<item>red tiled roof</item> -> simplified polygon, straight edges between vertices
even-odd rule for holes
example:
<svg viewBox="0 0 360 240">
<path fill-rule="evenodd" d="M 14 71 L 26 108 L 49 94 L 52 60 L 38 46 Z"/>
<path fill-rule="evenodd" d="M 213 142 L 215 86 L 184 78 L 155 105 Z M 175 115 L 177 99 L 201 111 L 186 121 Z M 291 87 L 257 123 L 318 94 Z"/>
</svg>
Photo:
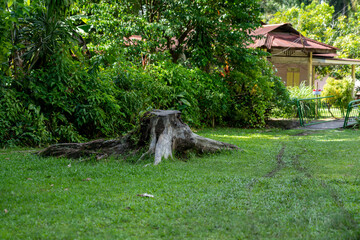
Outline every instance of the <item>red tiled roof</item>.
<svg viewBox="0 0 360 240">
<path fill-rule="evenodd" d="M 131 35 L 133 36 L 125 37 L 123 38 L 126 46 L 137 45 L 137 41 L 141 41 L 142 40 L 142 36 L 138 35 Z"/>
<path fill-rule="evenodd" d="M 307 38 L 302 35 L 292 27 L 292 25 L 288 23 L 283 23 L 285 24 L 265 25 L 253 31 L 250 35 L 255 36 L 263 36 L 262 38 L 256 39 L 254 43 L 248 47 L 264 47 L 268 49 L 274 48 L 285 48 L 302 49 L 306 49 L 311 51 L 316 52 L 316 50 L 329 51 L 335 53 L 338 49 L 332 46 Z"/>
</svg>

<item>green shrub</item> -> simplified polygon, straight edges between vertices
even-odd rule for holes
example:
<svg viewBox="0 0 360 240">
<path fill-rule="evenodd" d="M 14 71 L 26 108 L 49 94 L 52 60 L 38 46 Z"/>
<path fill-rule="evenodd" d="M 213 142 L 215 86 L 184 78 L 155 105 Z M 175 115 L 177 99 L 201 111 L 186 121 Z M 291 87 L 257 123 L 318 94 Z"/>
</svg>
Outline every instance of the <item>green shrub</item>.
<svg viewBox="0 0 360 240">
<path fill-rule="evenodd" d="M 314 96 L 312 87 L 308 86 L 307 87 L 305 82 L 300 82 L 300 86 L 288 87 L 289 95 L 289 99 L 290 97 L 288 104 L 284 107 L 282 112 L 281 112 L 280 116 L 286 118 L 294 118 L 298 117 L 297 101 L 300 99 L 313 98 Z M 312 108 L 316 105 L 312 106 L 312 101 L 311 103 L 306 105 L 307 108 Z"/>
<path fill-rule="evenodd" d="M 191 125 L 199 127 L 212 124 L 213 120 L 219 123 L 222 121 L 222 116 L 226 113 L 229 96 L 225 83 L 220 77 L 214 75 L 210 75 L 198 69 L 189 69 L 183 66 L 169 62 L 165 62 L 160 65 L 149 65 L 145 70 L 130 64 L 120 64 L 103 72 L 102 76 L 106 76 L 114 82 L 117 89 L 116 99 L 123 110 L 124 115 L 129 128 L 136 124 L 139 117 L 139 113 L 153 109 L 173 109 L 182 111 L 184 120 Z"/>
<path fill-rule="evenodd" d="M 306 84 L 304 81 L 300 83 L 300 86 L 288 87 L 289 91 L 289 95 L 290 99 L 299 99 L 312 98 L 314 97 L 313 92 L 313 91 L 312 87 L 308 86 L 306 86 Z"/>
<path fill-rule="evenodd" d="M 21 79 L 14 79 L 10 81 L 1 90 L 0 112 L 1 116 L 0 129 L 3 129 L 0 145 L 38 145 L 56 142 L 76 142 L 94 138 L 119 135 L 124 130 L 122 120 L 122 112 L 114 96 L 115 89 L 112 83 L 100 78 L 96 75 L 89 74 L 80 62 L 71 60 L 60 54 L 52 56 L 52 62 L 44 69 L 33 70 L 28 76 Z"/>
<path fill-rule="evenodd" d="M 354 82 L 349 78 L 345 78 L 341 80 L 337 80 L 333 78 L 328 78 L 324 87 L 324 89 L 322 93 L 322 96 L 334 96 L 334 98 L 327 98 L 322 100 L 331 106 L 338 107 L 339 107 L 342 113 L 343 116 L 350 101 L 353 100 L 353 96 L 352 96 L 354 88 Z"/>
<path fill-rule="evenodd" d="M 214 125 L 214 122 L 222 123 L 222 116 L 226 114 L 230 98 L 226 84 L 220 76 L 221 75 L 209 74 L 197 68 L 190 69 L 178 64 L 174 64 L 170 62 L 166 62 L 166 64 L 155 66 L 149 71 L 154 80 L 158 81 L 169 87 L 171 89 L 169 98 L 169 102 L 174 108 L 183 112 L 184 118 L 187 122 L 194 126 Z"/>
<path fill-rule="evenodd" d="M 207 73 L 197 68 L 191 69 L 184 66 L 167 61 L 156 64 L 148 65 L 145 70 L 128 63 L 117 64 L 102 73 L 114 82 L 118 91 L 116 98 L 125 116 L 126 122 L 132 126 L 136 124 L 140 112 L 152 109 L 176 109 L 182 111 L 184 120 L 193 127 L 210 126 L 217 124 L 250 127 L 264 126 L 265 119 L 271 112 L 275 108 L 281 109 L 285 107 L 288 101 L 288 93 L 280 78 L 274 76 L 270 65 L 265 61 L 261 60 L 257 66 L 245 73 L 233 70 L 226 78 L 217 73 Z"/>
<path fill-rule="evenodd" d="M 246 72 L 233 71 L 227 79 L 231 96 L 231 109 L 228 113 L 228 122 L 232 125 L 244 127 L 260 127 L 264 126 L 266 118 L 271 115 L 271 112 L 275 109 L 281 109 L 285 108 L 287 103 L 289 100 L 289 96 L 285 87 L 280 78 L 274 75 L 271 65 L 264 60 L 259 60 L 256 65 L 248 68 Z"/>
<path fill-rule="evenodd" d="M 46 128 L 45 119 L 44 115 L 40 111 L 40 107 L 32 104 L 25 105 L 16 91 L 6 88 L 2 88 L 0 95 L 0 135 L 1 143 L 5 143 L 10 146 L 23 145 L 29 146 L 46 144 L 52 141 L 51 134 Z"/>
<path fill-rule="evenodd" d="M 127 61 L 123 60 L 109 66 L 102 64 L 95 64 L 90 68 L 83 62 L 69 58 L 60 53 L 52 56 L 52 61 L 45 68 L 34 70 L 27 76 L 21 79 L 4 78 L 2 82 L 0 109 L 1 118 L 0 123 L 1 136 L 0 145 L 41 145 L 57 142 L 75 142 L 102 137 L 116 137 L 134 128 L 138 123 L 141 114 L 152 109 L 172 109 L 181 110 L 185 122 L 194 127 L 213 126 L 217 124 L 248 127 L 254 127 L 263 126 L 265 119 L 275 107 L 282 108 L 287 98 L 287 92 L 280 80 L 272 74 L 271 66 L 262 61 L 258 67 L 254 68 L 245 73 L 234 71 L 224 78 L 218 72 L 208 73 L 196 68 L 191 69 L 179 64 L 175 64 L 169 61 L 149 65 L 144 69 Z"/>
</svg>

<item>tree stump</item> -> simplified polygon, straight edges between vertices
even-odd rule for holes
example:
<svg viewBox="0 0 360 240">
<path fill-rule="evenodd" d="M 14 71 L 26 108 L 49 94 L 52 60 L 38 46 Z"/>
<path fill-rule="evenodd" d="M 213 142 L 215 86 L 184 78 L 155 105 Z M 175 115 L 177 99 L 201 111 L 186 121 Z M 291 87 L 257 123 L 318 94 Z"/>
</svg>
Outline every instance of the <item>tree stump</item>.
<svg viewBox="0 0 360 240">
<path fill-rule="evenodd" d="M 139 160 L 143 159 L 146 155 L 153 154 L 155 155 L 154 165 L 159 164 L 163 158 L 173 157 L 173 152 L 178 152 L 182 153 L 190 150 L 194 150 L 201 153 L 209 152 L 213 153 L 225 149 L 240 149 L 236 146 L 231 144 L 225 143 L 202 137 L 192 132 L 189 126 L 181 121 L 181 112 L 174 110 L 153 110 L 144 114 L 140 121 L 140 126 L 135 130 L 131 132 L 127 135 L 119 139 L 109 140 L 97 140 L 85 143 L 65 143 L 53 145 L 39 152 L 40 156 L 52 156 L 72 158 L 76 158 L 94 156 L 98 159 L 115 155 L 121 155 L 125 156 L 130 153 L 148 147 L 147 151 L 141 156 Z"/>
</svg>

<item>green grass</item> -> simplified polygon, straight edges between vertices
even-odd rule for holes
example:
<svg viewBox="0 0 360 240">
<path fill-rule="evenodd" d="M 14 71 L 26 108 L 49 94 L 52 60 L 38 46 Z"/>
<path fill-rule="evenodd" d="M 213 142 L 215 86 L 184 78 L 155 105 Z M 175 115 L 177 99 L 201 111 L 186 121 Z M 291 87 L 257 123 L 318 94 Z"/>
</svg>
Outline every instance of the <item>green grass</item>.
<svg viewBox="0 0 360 240">
<path fill-rule="evenodd" d="M 185 161 L 173 160 L 165 160 L 158 166 L 144 167 L 145 163 L 131 164 L 118 159 L 86 162 L 64 159 L 40 158 L 23 149 L 6 149 L 0 151 L 0 239 L 360 239 L 360 165 L 359 148 L 360 136 L 359 131 L 350 130 L 340 131 L 336 130 L 309 132 L 298 130 L 281 131 L 277 130 L 211 129 L 200 131 L 200 135 L 238 145 L 243 151 L 223 153 L 190 158 Z M 136 195 L 144 193 L 154 194 L 154 198 L 145 198 Z"/>
</svg>

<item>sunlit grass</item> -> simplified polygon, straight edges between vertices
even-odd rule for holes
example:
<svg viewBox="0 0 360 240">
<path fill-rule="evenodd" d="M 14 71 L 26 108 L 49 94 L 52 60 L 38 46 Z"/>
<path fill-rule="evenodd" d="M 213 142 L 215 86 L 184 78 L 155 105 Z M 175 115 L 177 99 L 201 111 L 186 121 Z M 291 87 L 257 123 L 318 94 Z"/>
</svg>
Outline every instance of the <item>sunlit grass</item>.
<svg viewBox="0 0 360 240">
<path fill-rule="evenodd" d="M 350 130 L 340 131 L 335 130 L 308 132 L 301 130 L 250 130 L 225 128 L 204 130 L 197 133 L 203 136 L 235 144 L 243 150 L 203 156 L 193 156 L 187 160 L 171 159 L 163 161 L 159 166 L 151 166 L 145 167 L 145 163 L 137 164 L 127 163 L 120 159 L 109 159 L 100 161 L 80 162 L 76 160 L 48 158 L 40 158 L 27 149 L 8 149 L 0 150 L 0 239 L 359 239 L 360 207 L 360 160 L 357 149 L 360 138 L 359 131 Z M 137 195 L 145 193 L 152 194 L 155 198 L 145 198 Z"/>
</svg>

